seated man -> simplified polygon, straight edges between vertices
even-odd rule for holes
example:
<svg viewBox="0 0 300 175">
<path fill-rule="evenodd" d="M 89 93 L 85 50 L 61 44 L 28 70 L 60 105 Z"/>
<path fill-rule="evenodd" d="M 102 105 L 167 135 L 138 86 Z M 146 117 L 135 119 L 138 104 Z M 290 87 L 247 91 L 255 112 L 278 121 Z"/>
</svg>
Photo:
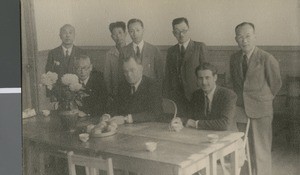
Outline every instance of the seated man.
<svg viewBox="0 0 300 175">
<path fill-rule="evenodd" d="M 200 88 L 193 93 L 191 99 L 189 106 L 189 110 L 188 121 L 186 122 L 186 126 L 204 130 L 237 130 L 236 125 L 234 118 L 235 114 L 235 106 L 237 98 L 236 94 L 232 91 L 226 88 L 217 86 L 216 84 L 217 76 L 217 72 L 216 67 L 209 63 L 203 63 L 196 68 L 195 72 L 197 79 L 197 83 Z"/>
<path fill-rule="evenodd" d="M 97 116 L 101 115 L 105 112 L 105 108 L 108 96 L 102 74 L 99 72 L 93 71 L 93 65 L 92 65 L 89 57 L 85 55 L 80 55 L 77 59 L 76 57 L 75 63 L 76 73 L 79 79 L 80 83 L 82 83 L 84 90 L 84 92 L 88 94 L 88 96 L 83 98 L 83 106 L 79 108 L 83 112 L 88 115 Z"/>
<path fill-rule="evenodd" d="M 123 60 L 122 66 L 126 81 L 121 82 L 118 88 L 118 91 L 115 102 L 114 109 L 116 115 L 122 115 L 121 120 L 122 120 L 128 123 L 136 122 L 140 122 L 157 121 L 162 113 L 162 100 L 161 89 L 158 82 L 153 80 L 149 77 L 143 76 L 143 67 L 141 62 L 132 57 L 128 57 Z M 118 120 L 117 124 L 124 123 L 124 122 Z M 121 118 L 119 117 L 113 117 L 116 118 Z"/>
</svg>

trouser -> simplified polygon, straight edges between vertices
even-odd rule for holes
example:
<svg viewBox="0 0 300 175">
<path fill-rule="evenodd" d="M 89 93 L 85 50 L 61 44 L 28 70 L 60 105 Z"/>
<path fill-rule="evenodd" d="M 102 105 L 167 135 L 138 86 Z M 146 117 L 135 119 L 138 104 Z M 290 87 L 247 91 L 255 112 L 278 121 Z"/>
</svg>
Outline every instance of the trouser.
<svg viewBox="0 0 300 175">
<path fill-rule="evenodd" d="M 250 148 L 251 162 L 253 171 L 253 175 L 272 175 L 272 158 L 271 154 L 272 140 L 272 123 L 273 117 L 271 116 L 265 116 L 267 117 L 257 118 L 251 118 L 251 123 L 249 131 L 249 140 Z"/>
</svg>

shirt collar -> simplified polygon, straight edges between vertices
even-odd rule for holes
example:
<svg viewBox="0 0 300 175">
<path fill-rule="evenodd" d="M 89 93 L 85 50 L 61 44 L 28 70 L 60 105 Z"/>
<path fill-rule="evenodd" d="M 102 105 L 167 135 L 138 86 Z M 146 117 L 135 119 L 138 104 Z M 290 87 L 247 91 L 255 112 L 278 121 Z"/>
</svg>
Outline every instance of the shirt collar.
<svg viewBox="0 0 300 175">
<path fill-rule="evenodd" d="M 252 55 L 255 48 L 254 46 L 253 49 L 247 54 L 244 53 L 242 54 L 247 56 L 247 61 L 249 64 L 249 61 Z"/>
<path fill-rule="evenodd" d="M 140 50 L 141 53 L 144 45 L 144 41 L 143 40 L 138 44 L 137 44 L 133 42 L 133 46 L 135 53 L 136 51 L 136 47 L 138 46 Z"/>
<path fill-rule="evenodd" d="M 84 81 L 80 80 L 81 83 L 85 83 L 83 84 L 86 85 L 90 77 L 89 75 Z"/>
<path fill-rule="evenodd" d="M 183 43 L 183 44 L 179 44 L 180 48 L 181 46 L 182 45 L 183 45 L 185 49 L 186 49 L 191 39 L 189 39 L 189 40 Z"/>
<path fill-rule="evenodd" d="M 70 55 L 72 51 L 73 45 L 69 48 L 66 48 L 62 45 L 64 56 L 66 54 L 66 50 L 68 50 L 69 54 Z"/>
<path fill-rule="evenodd" d="M 213 98 L 216 88 L 216 85 L 212 90 L 212 91 L 207 94 L 205 93 L 203 94 L 207 95 L 208 99 L 209 99 L 210 103 L 212 102 Z"/>
</svg>

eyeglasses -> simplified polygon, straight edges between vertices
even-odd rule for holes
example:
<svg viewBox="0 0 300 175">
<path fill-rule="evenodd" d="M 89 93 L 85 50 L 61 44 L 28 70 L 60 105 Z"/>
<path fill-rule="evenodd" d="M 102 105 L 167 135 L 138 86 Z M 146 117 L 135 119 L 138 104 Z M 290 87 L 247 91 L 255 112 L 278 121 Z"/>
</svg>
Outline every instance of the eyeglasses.
<svg viewBox="0 0 300 175">
<path fill-rule="evenodd" d="M 90 69 L 90 66 L 86 66 L 88 67 L 78 67 L 77 66 L 76 71 L 86 71 Z"/>
<path fill-rule="evenodd" d="M 181 31 L 177 30 L 172 31 L 177 35 L 184 34 L 185 34 L 189 31 L 187 30 L 183 30 Z"/>
</svg>

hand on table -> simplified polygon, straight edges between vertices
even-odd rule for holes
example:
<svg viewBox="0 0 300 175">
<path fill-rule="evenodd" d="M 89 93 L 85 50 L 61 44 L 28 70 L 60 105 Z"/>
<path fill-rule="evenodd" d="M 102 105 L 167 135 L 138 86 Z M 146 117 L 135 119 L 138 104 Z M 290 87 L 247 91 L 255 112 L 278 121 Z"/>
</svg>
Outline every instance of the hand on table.
<svg viewBox="0 0 300 175">
<path fill-rule="evenodd" d="M 132 115 L 130 114 L 126 116 L 115 116 L 110 119 L 110 121 L 112 121 L 118 124 L 119 125 L 126 123 L 133 123 Z"/>
<path fill-rule="evenodd" d="M 186 122 L 186 127 L 197 128 L 197 122 L 196 121 L 192 119 L 188 119 L 187 124 Z"/>
</svg>

